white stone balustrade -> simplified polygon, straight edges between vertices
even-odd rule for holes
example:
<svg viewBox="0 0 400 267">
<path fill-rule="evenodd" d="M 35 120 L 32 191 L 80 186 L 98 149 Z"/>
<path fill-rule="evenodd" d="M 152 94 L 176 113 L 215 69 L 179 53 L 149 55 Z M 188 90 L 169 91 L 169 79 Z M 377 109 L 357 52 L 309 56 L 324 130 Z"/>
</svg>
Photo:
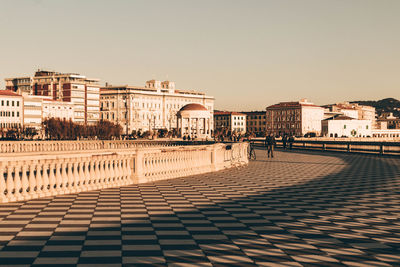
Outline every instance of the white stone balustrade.
<svg viewBox="0 0 400 267">
<path fill-rule="evenodd" d="M 0 141 L 0 153 L 15 153 L 38 152 L 65 151 L 82 151 L 91 150 L 114 149 L 122 149 L 147 147 L 162 146 L 162 147 L 169 146 L 180 146 L 184 143 L 188 143 L 190 142 L 174 141 L 154 141 L 132 140 L 81 140 L 79 141 Z"/>
<path fill-rule="evenodd" d="M 232 145 L 228 151 L 225 144 L 154 148 L 121 149 L 117 152 L 101 151 L 78 153 L 53 154 L 35 153 L 28 155 L 12 156 L 8 154 L 0 154 L 0 202 L 11 202 L 64 194 L 77 193 L 85 191 L 128 185 L 134 183 L 142 183 L 216 171 L 235 166 L 247 164 L 247 143 L 237 143 Z"/>
</svg>

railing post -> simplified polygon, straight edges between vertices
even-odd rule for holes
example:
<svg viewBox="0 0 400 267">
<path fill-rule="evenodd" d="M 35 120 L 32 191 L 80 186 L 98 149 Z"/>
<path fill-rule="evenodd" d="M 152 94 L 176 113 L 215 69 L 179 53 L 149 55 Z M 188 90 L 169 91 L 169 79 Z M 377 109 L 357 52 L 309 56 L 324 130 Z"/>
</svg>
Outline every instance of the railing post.
<svg viewBox="0 0 400 267">
<path fill-rule="evenodd" d="M 347 145 L 347 152 L 351 152 L 351 145 L 349 142 Z"/>
<path fill-rule="evenodd" d="M 380 144 L 380 150 L 379 154 L 382 155 L 384 154 L 384 145 L 382 144 Z"/>
<path fill-rule="evenodd" d="M 323 145 L 322 150 L 325 151 L 326 151 L 326 143 L 323 143 Z"/>
</svg>

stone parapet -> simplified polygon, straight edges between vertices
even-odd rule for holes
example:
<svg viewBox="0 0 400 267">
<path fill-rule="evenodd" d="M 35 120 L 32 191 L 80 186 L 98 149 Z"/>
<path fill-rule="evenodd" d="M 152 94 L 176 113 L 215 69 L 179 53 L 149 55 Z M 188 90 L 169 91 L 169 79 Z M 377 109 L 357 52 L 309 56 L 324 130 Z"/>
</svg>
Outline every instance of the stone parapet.
<svg viewBox="0 0 400 267">
<path fill-rule="evenodd" d="M 144 183 L 167 179 L 216 171 L 236 166 L 241 166 L 248 163 L 247 154 L 247 143 L 237 143 L 229 145 L 220 144 L 189 146 L 157 147 L 142 147 L 134 149 L 126 148 L 113 151 L 107 150 L 91 151 L 76 153 L 52 153 L 34 152 L 22 155 L 0 154 L 0 203 L 9 202 L 87 191 L 120 186 L 135 183 Z"/>
</svg>

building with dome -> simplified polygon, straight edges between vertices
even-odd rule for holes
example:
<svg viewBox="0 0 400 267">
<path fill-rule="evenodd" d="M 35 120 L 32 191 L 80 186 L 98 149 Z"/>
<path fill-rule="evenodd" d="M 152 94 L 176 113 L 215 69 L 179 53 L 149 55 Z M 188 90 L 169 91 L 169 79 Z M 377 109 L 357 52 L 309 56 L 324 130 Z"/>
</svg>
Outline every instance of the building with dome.
<svg viewBox="0 0 400 267">
<path fill-rule="evenodd" d="M 173 130 L 178 128 L 177 113 L 185 106 L 189 104 L 200 104 L 212 115 L 214 107 L 214 97 L 208 96 L 204 93 L 191 90 L 184 90 L 176 89 L 174 81 L 165 81 L 149 80 L 144 87 L 123 85 L 119 86 L 107 85 L 101 88 L 100 95 L 100 105 L 101 119 L 110 121 L 121 125 L 123 129 L 123 134 L 130 134 L 134 131 L 149 131 L 161 129 Z M 185 116 L 187 112 L 182 111 Z M 186 123 L 185 118 L 182 123 Z"/>
<path fill-rule="evenodd" d="M 207 108 L 200 104 L 196 103 L 192 103 L 184 106 L 179 110 L 177 114 L 178 126 L 178 131 L 181 137 L 188 136 L 192 139 L 203 139 L 210 138 L 213 130 L 213 114 Z"/>
</svg>

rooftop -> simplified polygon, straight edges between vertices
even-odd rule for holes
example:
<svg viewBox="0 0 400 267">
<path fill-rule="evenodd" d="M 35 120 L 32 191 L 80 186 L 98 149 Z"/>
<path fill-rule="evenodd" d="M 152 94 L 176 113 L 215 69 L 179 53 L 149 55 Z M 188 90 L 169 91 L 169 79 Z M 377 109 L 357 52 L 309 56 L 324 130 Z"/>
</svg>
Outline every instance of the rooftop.
<svg viewBox="0 0 400 267">
<path fill-rule="evenodd" d="M 0 90 L 0 95 L 7 96 L 22 96 L 10 90 Z"/>
<path fill-rule="evenodd" d="M 246 114 L 237 112 L 225 111 L 216 111 L 215 110 L 214 115 L 237 115 L 246 116 Z"/>
</svg>

